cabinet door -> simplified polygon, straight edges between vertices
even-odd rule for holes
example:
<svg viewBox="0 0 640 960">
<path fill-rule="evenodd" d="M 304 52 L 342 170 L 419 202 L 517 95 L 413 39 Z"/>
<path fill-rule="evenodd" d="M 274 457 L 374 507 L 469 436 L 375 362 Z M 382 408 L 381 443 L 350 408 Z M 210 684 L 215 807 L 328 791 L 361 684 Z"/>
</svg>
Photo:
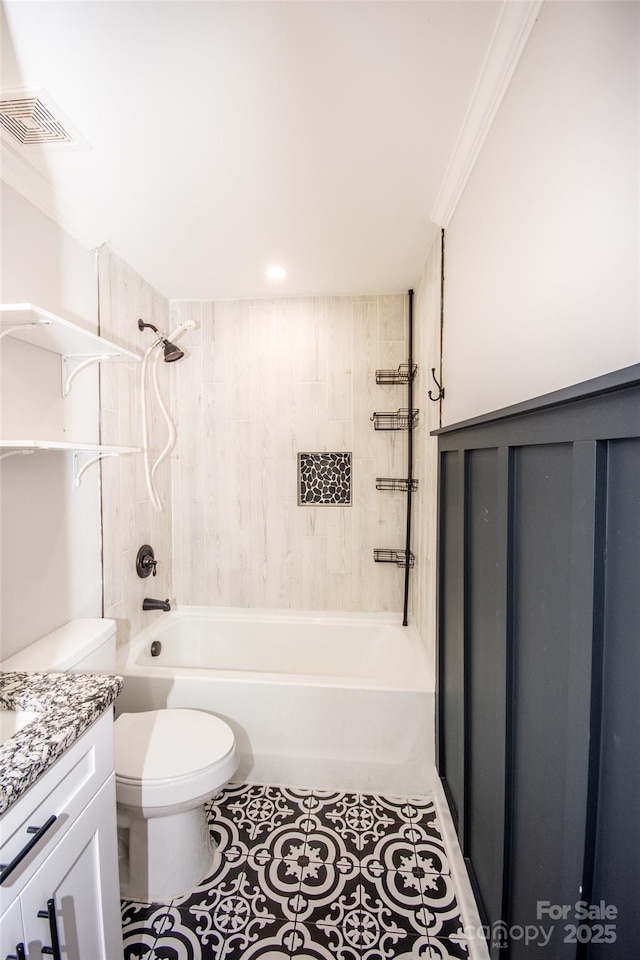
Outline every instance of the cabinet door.
<svg viewBox="0 0 640 960">
<path fill-rule="evenodd" d="M 122 946 L 117 867 L 117 846 L 115 816 L 115 782 L 112 775 L 107 781 L 25 888 L 21 896 L 22 908 L 29 960 L 39 960 L 43 946 L 52 946 L 51 922 L 47 914 L 47 905 L 53 898 L 55 921 L 62 960 L 122 960 Z"/>
<path fill-rule="evenodd" d="M 12 905 L 7 909 L 0 919 L 0 960 L 5 960 L 10 956 L 16 957 L 16 945 L 24 941 L 23 926 L 19 899 L 16 899 Z"/>
</svg>

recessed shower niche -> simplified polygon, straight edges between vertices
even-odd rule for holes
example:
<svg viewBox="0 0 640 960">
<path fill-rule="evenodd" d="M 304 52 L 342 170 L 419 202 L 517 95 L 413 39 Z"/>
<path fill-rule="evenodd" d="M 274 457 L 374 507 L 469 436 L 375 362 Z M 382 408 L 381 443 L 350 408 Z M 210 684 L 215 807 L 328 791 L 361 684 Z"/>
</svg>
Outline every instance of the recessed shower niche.
<svg viewBox="0 0 640 960">
<path fill-rule="evenodd" d="M 322 505 L 351 506 L 352 453 L 348 452 L 323 452 L 321 453 L 298 453 L 298 504 L 302 506 L 318 506 Z"/>
</svg>

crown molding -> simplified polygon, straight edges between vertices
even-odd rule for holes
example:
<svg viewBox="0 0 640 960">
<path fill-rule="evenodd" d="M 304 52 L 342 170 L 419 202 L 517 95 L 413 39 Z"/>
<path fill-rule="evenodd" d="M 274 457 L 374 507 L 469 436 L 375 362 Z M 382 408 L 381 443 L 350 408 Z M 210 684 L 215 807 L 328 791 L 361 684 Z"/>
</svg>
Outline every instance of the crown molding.
<svg viewBox="0 0 640 960">
<path fill-rule="evenodd" d="M 106 242 L 107 238 L 94 222 L 72 202 L 61 194 L 52 183 L 11 146 L 3 138 L 1 148 L 0 178 L 29 201 L 84 246 L 89 249 L 93 249 Z"/>
<path fill-rule="evenodd" d="M 431 215 L 431 220 L 441 227 L 448 227 L 496 114 L 508 87 L 538 16 L 544 0 L 503 0 L 502 7 L 473 93 L 436 200 Z"/>
</svg>

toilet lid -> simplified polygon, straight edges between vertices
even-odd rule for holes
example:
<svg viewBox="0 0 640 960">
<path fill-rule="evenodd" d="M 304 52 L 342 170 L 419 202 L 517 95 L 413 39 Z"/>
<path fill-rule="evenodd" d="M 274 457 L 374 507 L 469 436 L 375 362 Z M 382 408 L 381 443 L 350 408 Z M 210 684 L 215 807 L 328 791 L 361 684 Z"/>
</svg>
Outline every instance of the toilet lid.
<svg viewBox="0 0 640 960">
<path fill-rule="evenodd" d="M 115 770 L 117 777 L 135 780 L 157 781 L 190 776 L 220 762 L 234 749 L 234 736 L 232 730 L 223 720 L 202 711 L 185 709 L 164 709 L 137 713 L 122 713 L 114 723 Z"/>
</svg>

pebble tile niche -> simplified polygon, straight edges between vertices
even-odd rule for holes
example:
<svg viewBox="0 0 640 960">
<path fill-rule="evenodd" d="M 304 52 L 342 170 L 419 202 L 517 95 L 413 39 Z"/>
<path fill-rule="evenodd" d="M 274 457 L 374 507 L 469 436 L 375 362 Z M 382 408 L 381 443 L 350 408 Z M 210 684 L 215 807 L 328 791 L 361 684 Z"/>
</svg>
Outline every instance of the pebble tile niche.
<svg viewBox="0 0 640 960">
<path fill-rule="evenodd" d="M 337 452 L 325 453 L 298 453 L 298 503 L 302 506 L 334 505 L 351 506 L 351 453 Z"/>
</svg>

